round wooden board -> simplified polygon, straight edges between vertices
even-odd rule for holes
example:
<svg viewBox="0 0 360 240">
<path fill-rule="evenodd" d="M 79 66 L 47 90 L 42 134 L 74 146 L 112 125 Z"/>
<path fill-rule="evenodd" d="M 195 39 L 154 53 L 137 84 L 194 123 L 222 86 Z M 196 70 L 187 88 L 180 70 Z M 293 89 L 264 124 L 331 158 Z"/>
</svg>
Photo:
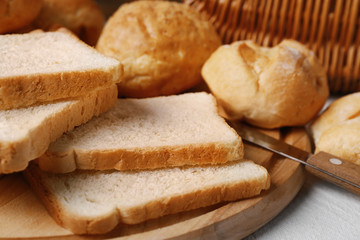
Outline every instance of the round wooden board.
<svg viewBox="0 0 360 240">
<path fill-rule="evenodd" d="M 240 239 L 254 232 L 277 215 L 295 196 L 302 186 L 304 179 L 303 167 L 297 162 L 274 155 L 269 152 L 250 145 L 245 145 L 245 156 L 266 167 L 271 175 L 271 188 L 259 196 L 230 203 L 226 203 L 168 216 L 135 225 L 120 225 L 109 234 L 97 236 L 77 236 L 57 225 L 33 193 L 20 174 L 14 174 L 0 177 L 0 238 L 31 238 L 36 239 L 40 238 L 53 239 L 157 239 L 161 238 L 192 239 L 196 238 L 207 239 Z M 282 131 L 266 131 L 266 133 L 275 137 L 279 137 L 289 143 L 305 150 L 310 150 L 310 142 L 305 130 L 301 128 L 292 128 Z"/>
</svg>

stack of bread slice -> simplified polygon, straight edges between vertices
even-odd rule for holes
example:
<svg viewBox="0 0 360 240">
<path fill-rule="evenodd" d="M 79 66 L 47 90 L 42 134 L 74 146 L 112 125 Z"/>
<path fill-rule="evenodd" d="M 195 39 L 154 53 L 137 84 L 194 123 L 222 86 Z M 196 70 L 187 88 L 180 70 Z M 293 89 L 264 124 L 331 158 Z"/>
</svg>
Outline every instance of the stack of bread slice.
<svg viewBox="0 0 360 240">
<path fill-rule="evenodd" d="M 69 32 L 62 30 L 57 32 L 35 32 L 27 34 L 20 34 L 0 35 L 0 173 L 9 173 L 24 170 L 30 161 L 42 155 L 48 147 L 50 143 L 67 131 L 108 110 L 115 105 L 117 97 L 116 83 L 120 81 L 123 71 L 121 63 L 114 59 L 102 55 L 92 48 L 82 42 Z"/>
<path fill-rule="evenodd" d="M 165 215 L 257 195 L 263 190 L 269 188 L 270 178 L 265 168 L 243 159 L 244 149 L 240 136 L 217 114 L 216 101 L 211 94 L 203 92 L 139 99 L 117 99 L 115 83 L 121 79 L 122 71 L 120 62 L 101 55 L 72 36 L 61 32 L 0 36 L 1 47 L 0 78 L 0 173 L 9 173 L 23 170 L 25 176 L 50 213 L 59 224 L 78 234 L 96 234 L 109 232 L 120 222 L 134 224 Z"/>
</svg>

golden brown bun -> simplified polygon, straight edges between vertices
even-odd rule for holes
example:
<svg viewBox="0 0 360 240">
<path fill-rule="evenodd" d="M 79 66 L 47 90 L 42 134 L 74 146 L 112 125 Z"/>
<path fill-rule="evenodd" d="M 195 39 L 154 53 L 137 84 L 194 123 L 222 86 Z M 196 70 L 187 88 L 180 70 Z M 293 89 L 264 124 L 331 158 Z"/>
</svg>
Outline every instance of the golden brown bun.
<svg viewBox="0 0 360 240">
<path fill-rule="evenodd" d="M 97 50 L 106 55 L 116 58 L 124 64 L 125 77 L 119 85 L 119 95 L 133 97 L 148 97 L 175 94 L 194 86 L 201 81 L 200 71 L 203 64 L 210 54 L 222 43 L 214 28 L 209 22 L 202 18 L 200 14 L 185 4 L 164 1 L 136 1 L 121 6 L 107 22 L 97 44 Z"/>
<path fill-rule="evenodd" d="M 327 152 L 348 160 L 360 165 L 360 97 L 360 92 L 357 93 L 349 94 L 334 101 L 327 110 L 326 110 L 311 124 L 310 129 L 313 136 L 316 147 L 316 152 L 323 151 Z"/>
<path fill-rule="evenodd" d="M 242 119 L 253 125 L 265 128 L 276 128 L 284 126 L 299 126 L 304 125 L 312 119 L 321 109 L 329 95 L 329 90 L 325 70 L 320 64 L 313 53 L 298 42 L 290 40 L 285 40 L 273 48 L 261 47 L 250 41 L 240 41 L 229 45 L 225 45 L 216 50 L 203 66 L 202 74 L 211 91 L 215 95 L 228 118 L 237 119 Z"/>
<path fill-rule="evenodd" d="M 30 24 L 36 17 L 39 13 L 42 4 L 42 0 L 0 0 L 0 33 L 5 33 L 17 30 L 26 26 Z"/>
<path fill-rule="evenodd" d="M 40 28 L 46 31 L 51 30 L 55 30 L 60 27 L 66 27 L 78 36 L 82 40 L 90 45 L 95 46 L 98 38 L 104 25 L 105 19 L 104 15 L 98 5 L 92 0 L 43 0 L 43 5 L 38 17 L 34 20 L 33 26 L 36 28 Z"/>
</svg>

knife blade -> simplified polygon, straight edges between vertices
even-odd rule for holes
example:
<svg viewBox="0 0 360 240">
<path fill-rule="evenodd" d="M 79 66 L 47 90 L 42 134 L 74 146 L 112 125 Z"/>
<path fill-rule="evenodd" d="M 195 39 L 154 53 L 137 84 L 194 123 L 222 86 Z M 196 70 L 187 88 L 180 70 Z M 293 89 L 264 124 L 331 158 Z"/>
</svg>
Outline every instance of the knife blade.
<svg viewBox="0 0 360 240">
<path fill-rule="evenodd" d="M 321 178 L 337 185 L 356 194 L 360 194 L 360 166 L 351 162 L 325 152 L 321 152 L 314 154 L 295 147 L 280 140 L 271 137 L 243 123 L 232 121 L 228 121 L 229 125 L 234 128 L 241 137 L 245 141 L 258 146 L 305 165 L 305 169 L 311 173 Z"/>
</svg>

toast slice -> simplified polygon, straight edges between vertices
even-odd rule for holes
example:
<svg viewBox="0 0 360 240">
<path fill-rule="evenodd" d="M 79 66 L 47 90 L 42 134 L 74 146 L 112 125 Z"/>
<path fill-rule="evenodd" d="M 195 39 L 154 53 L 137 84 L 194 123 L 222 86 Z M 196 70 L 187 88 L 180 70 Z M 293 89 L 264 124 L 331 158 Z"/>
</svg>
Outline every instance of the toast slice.
<svg viewBox="0 0 360 240">
<path fill-rule="evenodd" d="M 75 36 L 67 31 L 61 30 L 56 32 L 36 32 L 24 34 L 16 34 L 0 35 L 0 110 L 4 110 L 29 106 L 57 100 L 76 97 L 84 95 L 91 91 L 102 88 L 109 87 L 113 84 L 119 82 L 123 74 L 123 67 L 119 61 L 103 55 L 99 53 L 94 49 L 81 41 Z"/>
<path fill-rule="evenodd" d="M 29 161 L 38 157 L 44 153 L 51 142 L 55 140 L 65 132 L 70 130 L 79 125 L 86 122 L 93 117 L 108 110 L 116 104 L 117 98 L 117 88 L 115 83 L 112 86 L 92 92 L 81 98 L 72 100 L 62 101 L 41 105 L 9 110 L 0 110 L 0 173 L 9 173 L 24 170 L 27 166 Z"/>
<path fill-rule="evenodd" d="M 266 169 L 250 161 L 241 161 L 224 164 L 198 167 L 167 168 L 154 170 L 130 171 L 80 171 L 64 174 L 55 174 L 41 171 L 36 164 L 32 164 L 24 171 L 25 176 L 54 219 L 62 226 L 77 234 L 97 234 L 109 232 L 120 223 L 134 224 L 166 215 L 207 206 L 226 201 L 232 201 L 257 195 L 263 190 L 270 187 L 270 177 Z"/>
<path fill-rule="evenodd" d="M 224 163 L 229 161 L 242 159 L 244 154 L 243 143 L 237 133 L 217 113 L 215 98 L 210 94 L 202 92 L 140 99 L 118 99 L 117 105 L 108 112 L 65 134 L 51 145 L 44 155 L 36 159 L 42 170 L 58 173 L 64 173 L 73 171 L 77 169 L 98 170 L 108 170 L 112 169 L 125 170 L 150 169 L 174 166 L 210 164 Z"/>
</svg>

